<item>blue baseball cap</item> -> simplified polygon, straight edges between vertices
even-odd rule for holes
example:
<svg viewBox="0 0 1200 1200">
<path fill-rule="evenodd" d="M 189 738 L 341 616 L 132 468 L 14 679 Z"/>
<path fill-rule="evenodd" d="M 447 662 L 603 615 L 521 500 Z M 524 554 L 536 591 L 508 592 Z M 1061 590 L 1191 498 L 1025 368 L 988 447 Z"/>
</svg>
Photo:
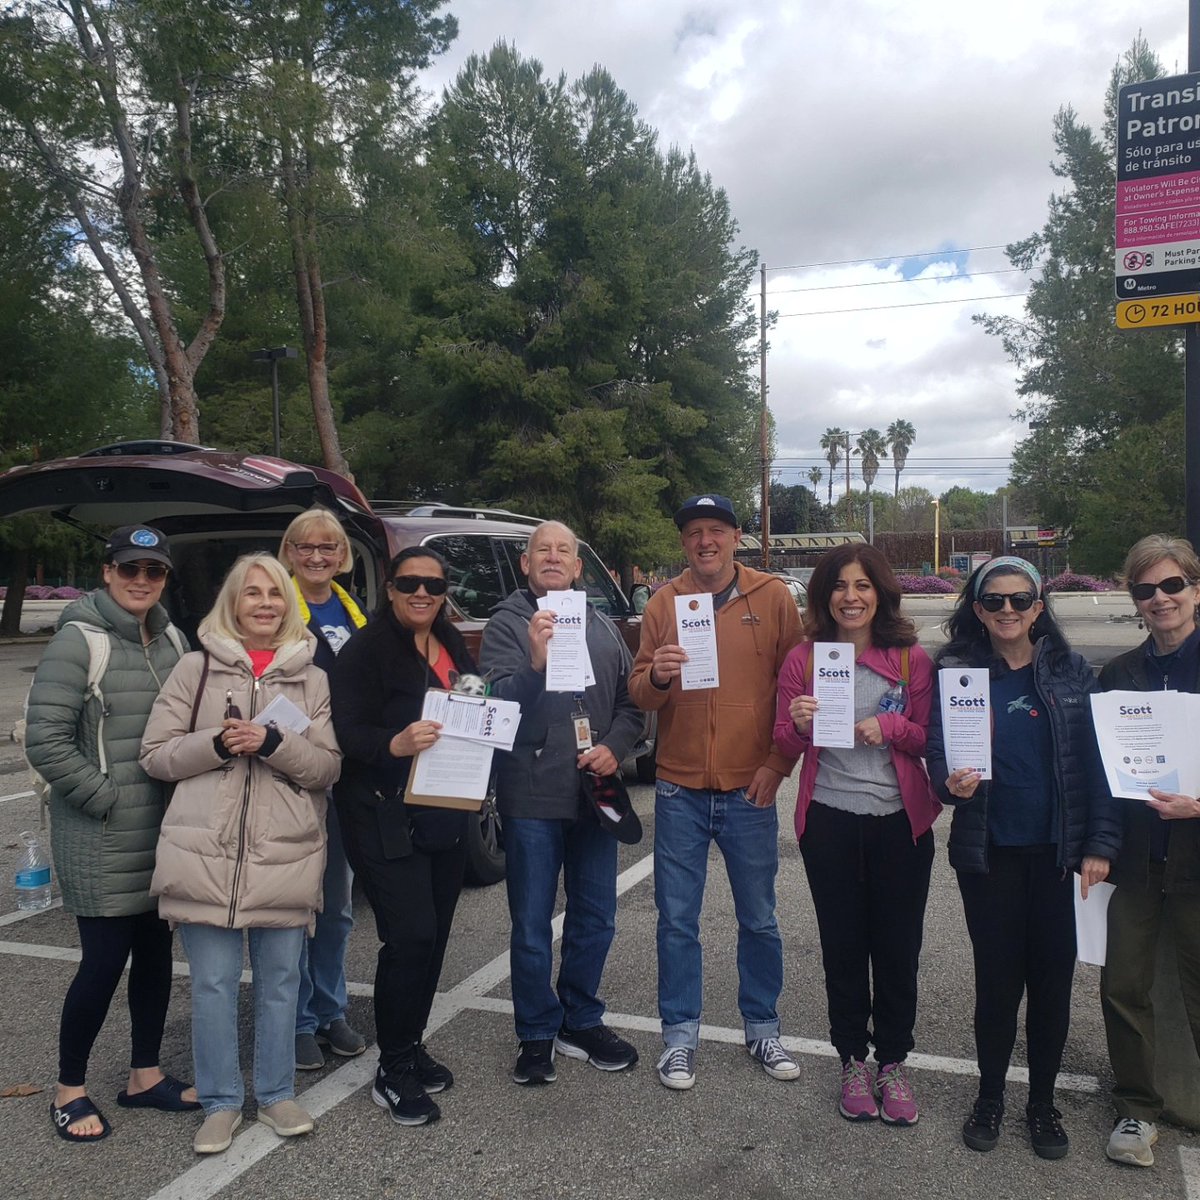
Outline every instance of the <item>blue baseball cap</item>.
<svg viewBox="0 0 1200 1200">
<path fill-rule="evenodd" d="M 162 532 L 149 525 L 132 525 L 118 528 L 110 534 L 105 547 L 104 561 L 117 563 L 141 560 L 155 561 L 171 567 L 172 562 L 167 538 Z"/>
<path fill-rule="evenodd" d="M 739 527 L 730 498 L 714 494 L 703 494 L 688 498 L 674 516 L 675 523 L 680 530 L 688 521 L 698 518 L 710 518 L 722 521 L 735 528 Z"/>
</svg>

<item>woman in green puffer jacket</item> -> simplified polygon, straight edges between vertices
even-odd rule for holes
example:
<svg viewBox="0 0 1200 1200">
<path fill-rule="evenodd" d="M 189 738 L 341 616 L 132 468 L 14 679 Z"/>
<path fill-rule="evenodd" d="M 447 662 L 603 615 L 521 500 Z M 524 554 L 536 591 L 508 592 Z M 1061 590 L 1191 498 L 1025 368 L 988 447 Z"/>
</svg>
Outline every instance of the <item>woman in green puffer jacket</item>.
<svg viewBox="0 0 1200 1200">
<path fill-rule="evenodd" d="M 65 1141 L 99 1141 L 110 1133 L 109 1124 L 86 1093 L 85 1078 L 89 1056 L 130 955 L 129 1002 L 132 1025 L 132 1051 L 128 1085 L 116 1098 L 121 1106 L 180 1111 L 199 1107 L 194 1089 L 160 1071 L 158 1063 L 172 976 L 171 933 L 149 892 L 159 829 L 168 795 L 165 785 L 146 776 L 138 761 L 141 739 L 155 697 L 181 656 L 182 640 L 159 603 L 172 562 L 165 535 L 147 525 L 115 529 L 106 545 L 103 571 L 104 587 L 67 607 L 36 671 L 28 703 L 26 751 L 30 763 L 50 785 L 52 852 L 66 910 L 76 917 L 83 957 L 67 993 L 60 1023 L 58 1085 L 50 1108 L 55 1130 Z M 81 624 L 103 631 L 109 640 L 109 661 L 98 686 L 101 696 L 88 691 L 90 648 Z"/>
</svg>

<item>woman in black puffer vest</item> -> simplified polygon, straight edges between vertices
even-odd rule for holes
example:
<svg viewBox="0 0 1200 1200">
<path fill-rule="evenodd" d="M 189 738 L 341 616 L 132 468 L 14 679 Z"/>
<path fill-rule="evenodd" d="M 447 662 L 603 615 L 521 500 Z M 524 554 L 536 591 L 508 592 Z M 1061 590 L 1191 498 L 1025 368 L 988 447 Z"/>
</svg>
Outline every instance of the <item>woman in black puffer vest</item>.
<svg viewBox="0 0 1200 1200">
<path fill-rule="evenodd" d="M 940 687 L 936 689 L 927 748 L 927 766 L 938 797 L 954 809 L 950 838 L 950 862 L 956 871 L 975 960 L 975 1032 L 980 1075 L 979 1095 L 962 1131 L 965 1144 L 978 1151 L 994 1148 L 1004 1111 L 1004 1087 L 1022 994 L 1027 994 L 1026 1025 L 1030 1079 L 1026 1118 L 1034 1151 L 1043 1158 L 1062 1158 L 1069 1148 L 1052 1095 L 1069 1027 L 1071 988 L 1076 954 L 1072 870 L 1081 869 L 1087 884 L 1104 878 L 1120 843 L 1115 804 L 1103 784 L 1087 696 L 1099 687 L 1085 658 L 1071 651 L 1044 602 L 1039 571 L 1024 559 L 1005 557 L 986 562 L 968 581 L 947 627 L 951 640 L 936 658 L 940 668 L 988 667 L 992 724 L 992 779 L 984 782 L 973 769 L 948 769 L 941 717 Z"/>
</svg>

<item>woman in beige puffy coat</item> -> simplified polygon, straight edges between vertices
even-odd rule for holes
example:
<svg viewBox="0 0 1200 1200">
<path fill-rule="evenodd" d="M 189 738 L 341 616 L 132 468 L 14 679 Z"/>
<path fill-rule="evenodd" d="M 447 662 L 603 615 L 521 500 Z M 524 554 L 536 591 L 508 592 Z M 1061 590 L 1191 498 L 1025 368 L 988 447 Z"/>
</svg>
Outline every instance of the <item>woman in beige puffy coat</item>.
<svg viewBox="0 0 1200 1200">
<path fill-rule="evenodd" d="M 178 926 L 192 974 L 192 1038 L 198 1093 L 207 1118 L 193 1143 L 198 1154 L 226 1150 L 240 1122 L 244 1091 L 238 1054 L 237 1004 L 243 955 L 243 931 L 247 931 L 254 984 L 255 1038 L 254 1087 L 260 1121 L 286 1137 L 310 1131 L 313 1119 L 294 1102 L 294 1024 L 300 948 L 320 906 L 325 853 L 325 791 L 339 775 L 340 757 L 332 727 L 326 675 L 312 664 L 314 638 L 303 626 L 293 588 L 283 567 L 268 555 L 246 555 L 235 562 L 198 634 L 205 652 L 186 655 L 162 689 L 145 730 L 141 761 L 148 775 L 177 785 L 161 829 L 151 893 L 159 897 L 159 915 Z M 266 724 L 253 720 L 262 714 L 276 718 Z"/>
</svg>

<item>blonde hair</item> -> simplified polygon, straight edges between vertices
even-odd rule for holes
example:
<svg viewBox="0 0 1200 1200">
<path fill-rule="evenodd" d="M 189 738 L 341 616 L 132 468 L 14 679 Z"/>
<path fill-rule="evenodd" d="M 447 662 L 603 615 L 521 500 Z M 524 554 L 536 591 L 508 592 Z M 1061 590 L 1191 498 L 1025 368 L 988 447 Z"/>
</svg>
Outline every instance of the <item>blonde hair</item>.
<svg viewBox="0 0 1200 1200">
<path fill-rule="evenodd" d="M 288 544 L 314 539 L 313 530 L 320 527 L 334 531 L 335 538 L 342 550 L 337 572 L 344 575 L 353 569 L 353 557 L 350 543 L 344 529 L 331 510 L 318 506 L 314 506 L 295 517 L 283 535 L 277 555 L 281 563 L 289 569 Z"/>
<path fill-rule="evenodd" d="M 1169 559 L 1177 563 L 1190 583 L 1200 581 L 1200 561 L 1190 541 L 1183 538 L 1162 534 L 1150 534 L 1136 542 L 1127 554 L 1123 567 L 1121 581 L 1127 588 L 1136 583 L 1141 576 L 1161 562 Z"/>
<path fill-rule="evenodd" d="M 198 631 L 201 635 L 212 633 L 241 644 L 246 636 L 239 628 L 236 617 L 238 601 L 246 585 L 246 580 L 251 570 L 257 568 L 262 570 L 283 595 L 286 607 L 283 619 L 273 641 L 273 647 L 304 641 L 308 634 L 301 617 L 295 589 L 288 573 L 279 560 L 267 552 L 262 551 L 240 556 L 227 573 L 213 607 L 200 623 Z"/>
</svg>

